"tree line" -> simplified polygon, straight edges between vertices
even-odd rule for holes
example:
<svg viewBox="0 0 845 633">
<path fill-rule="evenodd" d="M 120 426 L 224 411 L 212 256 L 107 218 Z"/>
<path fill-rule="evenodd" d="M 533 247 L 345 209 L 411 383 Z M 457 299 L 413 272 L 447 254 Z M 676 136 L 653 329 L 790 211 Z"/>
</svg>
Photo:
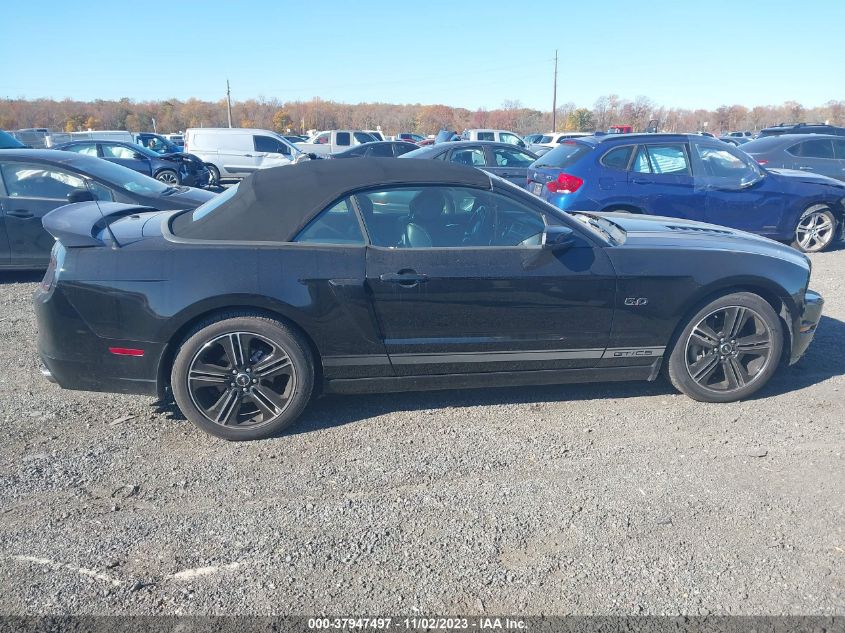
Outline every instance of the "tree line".
<svg viewBox="0 0 845 633">
<path fill-rule="evenodd" d="M 232 103 L 233 126 L 272 129 L 280 132 L 301 133 L 311 129 L 380 129 L 389 135 L 404 132 L 433 134 L 442 129 L 494 128 L 511 130 L 521 134 L 550 131 L 552 127 L 552 113 L 525 107 L 517 100 L 505 101 L 500 108 L 472 110 L 442 105 L 371 103 L 348 104 L 319 99 L 288 101 L 259 98 Z M 821 106 L 808 108 L 795 101 L 763 106 L 723 105 L 713 110 L 672 108 L 659 105 L 644 95 L 630 100 L 611 94 L 599 97 L 590 108 L 566 102 L 558 108 L 555 117 L 557 131 L 584 131 L 605 130 L 612 125 L 632 125 L 635 131 L 644 131 L 650 120 L 657 119 L 661 131 L 672 132 L 754 130 L 784 122 L 828 122 L 835 125 L 845 125 L 845 100 L 832 100 Z M 0 129 L 10 130 L 43 126 L 58 131 L 117 129 L 135 132 L 156 130 L 164 133 L 181 131 L 191 127 L 227 127 L 226 99 L 214 102 L 191 98 L 186 100 L 134 101 L 130 99 L 83 101 L 43 99 L 0 99 Z"/>
</svg>

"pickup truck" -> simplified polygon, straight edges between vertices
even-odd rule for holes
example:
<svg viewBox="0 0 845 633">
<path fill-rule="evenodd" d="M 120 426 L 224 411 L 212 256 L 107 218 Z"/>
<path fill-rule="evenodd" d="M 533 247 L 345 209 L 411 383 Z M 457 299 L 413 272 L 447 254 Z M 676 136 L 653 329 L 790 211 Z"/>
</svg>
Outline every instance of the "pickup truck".
<svg viewBox="0 0 845 633">
<path fill-rule="evenodd" d="M 321 132 L 310 138 L 307 142 L 299 143 L 295 143 L 295 146 L 305 153 L 312 153 L 320 156 L 324 156 L 359 144 L 378 141 L 375 137 L 361 130 L 332 130 Z"/>
</svg>

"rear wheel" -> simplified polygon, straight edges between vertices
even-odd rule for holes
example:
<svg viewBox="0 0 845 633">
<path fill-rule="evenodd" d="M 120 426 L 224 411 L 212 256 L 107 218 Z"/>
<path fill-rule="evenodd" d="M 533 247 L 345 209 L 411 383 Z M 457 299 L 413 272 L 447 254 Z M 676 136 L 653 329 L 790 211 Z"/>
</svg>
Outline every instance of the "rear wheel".
<svg viewBox="0 0 845 633">
<path fill-rule="evenodd" d="M 748 397 L 764 385 L 777 369 L 783 348 L 783 326 L 769 303 L 757 295 L 742 292 L 724 296 L 710 302 L 699 310 L 687 323 L 677 340 L 669 358 L 669 377 L 675 387 L 693 399 L 706 402 L 732 402 Z"/>
<path fill-rule="evenodd" d="M 793 246 L 804 252 L 819 252 L 827 249 L 834 242 L 837 226 L 837 221 L 833 213 L 827 205 L 819 204 L 808 208 L 802 215 L 797 224 Z"/>
<path fill-rule="evenodd" d="M 229 440 L 252 440 L 270 437 L 292 424 L 302 412 L 312 394 L 315 376 L 312 358 L 308 347 L 298 334 L 279 321 L 258 315 L 238 314 L 219 318 L 201 325 L 187 338 L 178 351 L 171 374 L 171 383 L 176 402 L 187 418 L 205 432 Z"/>
<path fill-rule="evenodd" d="M 168 185 L 173 186 L 177 186 L 181 183 L 177 172 L 170 170 L 166 169 L 157 173 L 155 176 L 156 179 Z"/>
</svg>

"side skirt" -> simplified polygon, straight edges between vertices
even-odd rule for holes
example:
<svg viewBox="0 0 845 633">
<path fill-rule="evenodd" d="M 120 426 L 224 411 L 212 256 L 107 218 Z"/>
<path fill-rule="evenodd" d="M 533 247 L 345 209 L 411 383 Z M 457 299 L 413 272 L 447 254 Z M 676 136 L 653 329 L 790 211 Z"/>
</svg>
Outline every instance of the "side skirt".
<svg viewBox="0 0 845 633">
<path fill-rule="evenodd" d="M 520 386 L 619 381 L 654 380 L 657 374 L 655 367 L 659 368 L 660 359 L 656 359 L 655 363 L 648 365 L 620 367 L 523 371 L 511 372 L 490 372 L 455 374 L 386 377 L 329 380 L 325 382 L 323 393 L 341 394 L 439 390 L 473 388 Z"/>
</svg>

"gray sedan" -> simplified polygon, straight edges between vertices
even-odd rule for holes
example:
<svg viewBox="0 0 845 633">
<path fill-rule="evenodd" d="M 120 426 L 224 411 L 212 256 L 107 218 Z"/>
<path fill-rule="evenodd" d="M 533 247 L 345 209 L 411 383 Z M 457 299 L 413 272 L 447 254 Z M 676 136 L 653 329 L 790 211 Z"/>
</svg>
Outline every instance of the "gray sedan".
<svg viewBox="0 0 845 633">
<path fill-rule="evenodd" d="M 845 140 L 842 136 L 815 134 L 785 134 L 783 135 L 762 137 L 742 145 L 742 150 L 767 168 L 782 168 L 806 171 L 827 176 L 845 181 Z"/>
<path fill-rule="evenodd" d="M 506 179 L 521 187 L 525 186 L 527 175 L 527 167 L 538 157 L 534 153 L 510 143 L 475 141 L 457 141 L 453 142 L 445 142 L 421 148 L 402 155 L 398 158 L 437 159 L 476 167 Z"/>
</svg>

